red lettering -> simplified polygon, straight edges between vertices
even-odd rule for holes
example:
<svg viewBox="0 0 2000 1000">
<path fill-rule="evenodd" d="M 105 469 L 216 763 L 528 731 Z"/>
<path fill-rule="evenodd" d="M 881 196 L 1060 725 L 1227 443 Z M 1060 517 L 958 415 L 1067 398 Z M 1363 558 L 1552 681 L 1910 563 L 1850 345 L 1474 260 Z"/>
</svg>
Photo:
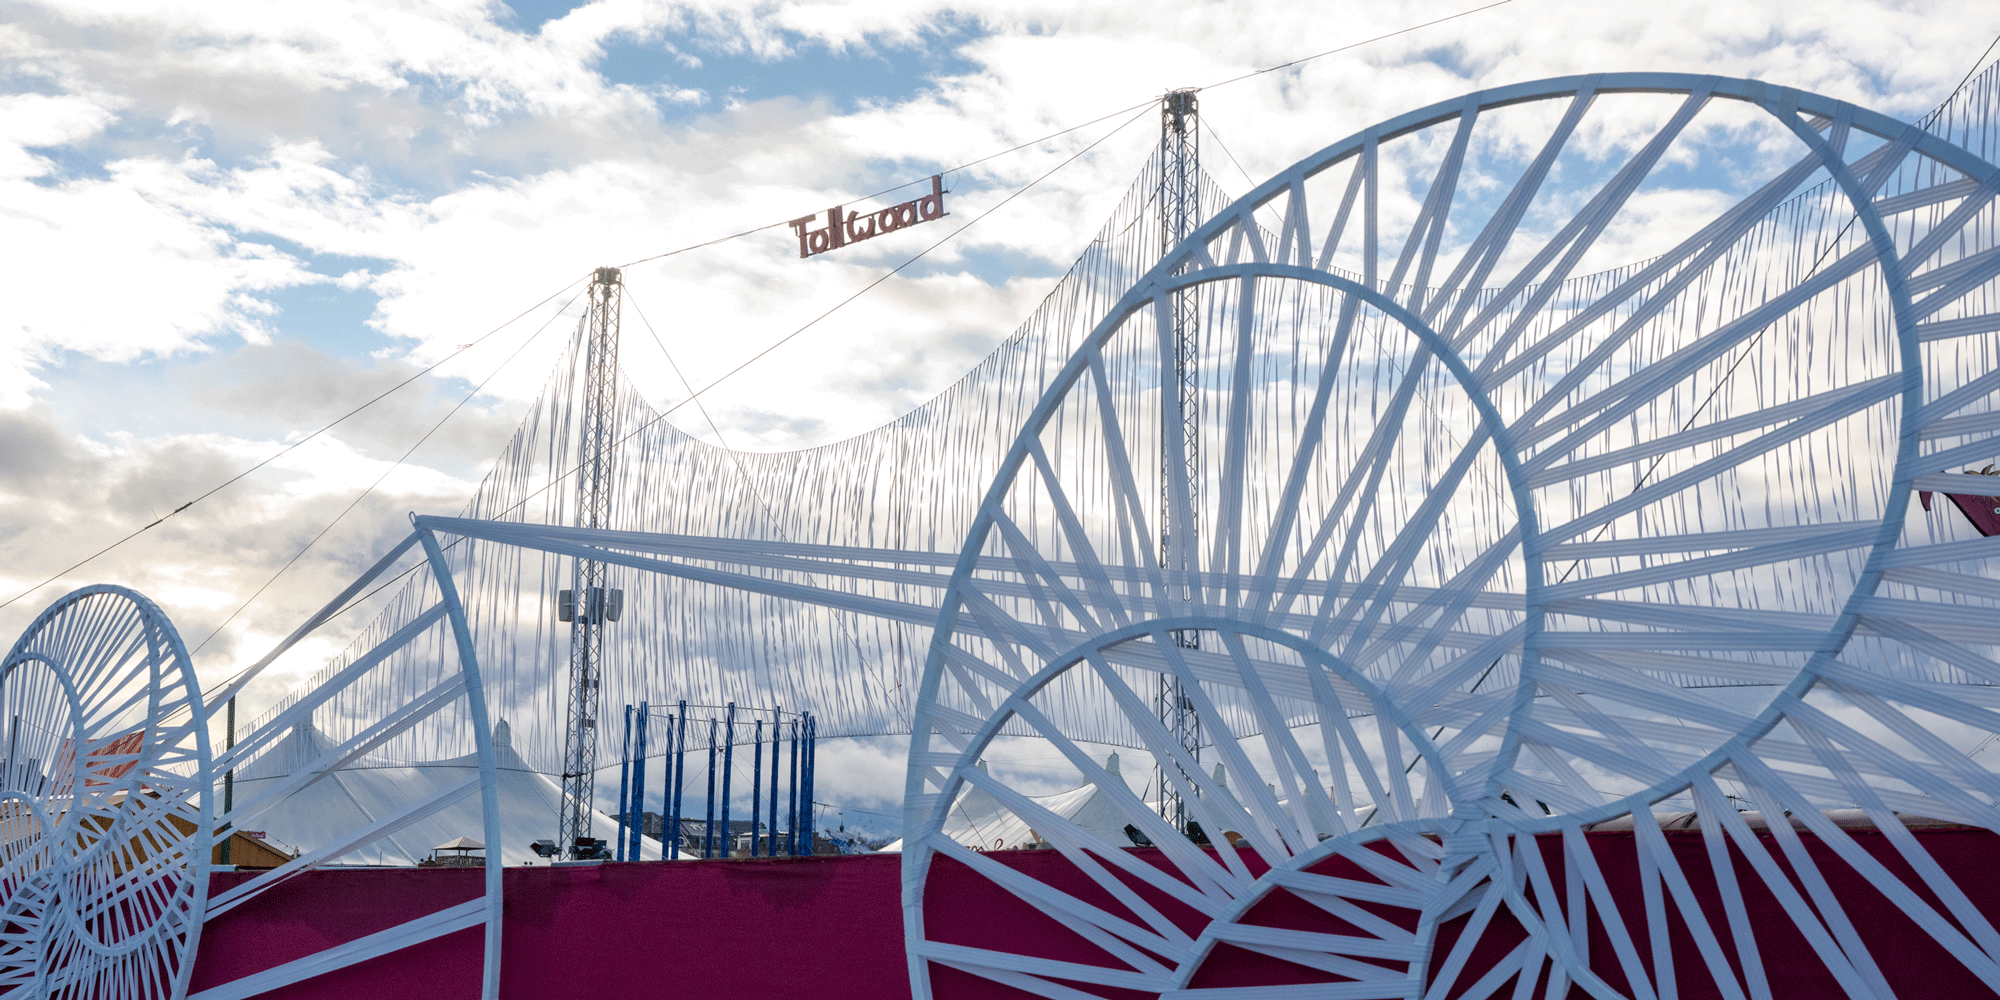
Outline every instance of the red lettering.
<svg viewBox="0 0 2000 1000">
<path fill-rule="evenodd" d="M 931 182 L 932 189 L 931 193 L 917 200 L 918 213 L 922 221 L 930 221 L 945 215 L 943 203 L 941 183 L 941 175 L 933 175 Z"/>
<path fill-rule="evenodd" d="M 799 241 L 801 259 L 913 225 L 933 220 L 948 214 L 944 207 L 941 175 L 932 175 L 930 193 L 903 203 L 868 213 L 856 213 L 835 205 L 826 212 L 826 227 L 815 230 L 806 229 L 818 216 L 808 216 L 789 222 Z"/>
<path fill-rule="evenodd" d="M 800 259 L 808 258 L 811 254 L 808 248 L 808 240 L 805 226 L 813 221 L 817 216 L 810 215 L 805 217 L 793 220 L 789 224 L 795 231 L 799 239 Z"/>
</svg>

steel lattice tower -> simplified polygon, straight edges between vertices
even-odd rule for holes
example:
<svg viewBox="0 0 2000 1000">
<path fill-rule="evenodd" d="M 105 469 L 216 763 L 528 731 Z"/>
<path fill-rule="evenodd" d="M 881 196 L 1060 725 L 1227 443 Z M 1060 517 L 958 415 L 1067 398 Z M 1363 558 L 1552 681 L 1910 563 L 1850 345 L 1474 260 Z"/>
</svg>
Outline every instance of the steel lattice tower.
<svg viewBox="0 0 2000 1000">
<path fill-rule="evenodd" d="M 1170 312 L 1174 347 L 1172 382 L 1163 385 L 1161 400 L 1161 564 L 1170 576 L 1193 573 L 1198 567 L 1200 455 L 1199 318 L 1195 292 L 1190 289 L 1173 294 Z M 1196 90 L 1184 89 L 1168 92 L 1161 101 L 1160 188 L 1161 249 L 1163 256 L 1183 241 L 1200 223 L 1198 120 Z M 1157 705 L 1161 720 L 1197 761 L 1201 742 L 1201 723 L 1179 682 L 1168 675 L 1162 679 Z M 1185 807 L 1162 773 L 1155 772 L 1162 815 L 1186 830 Z M 1174 486 L 1177 476 L 1185 483 L 1189 506 L 1179 514 L 1174 509 Z M 1176 643 L 1185 648 L 1199 648 L 1198 630 L 1176 631 Z"/>
<path fill-rule="evenodd" d="M 577 839 L 591 836 L 603 642 L 608 597 L 604 564 L 594 560 L 576 560 L 573 571 L 570 658 L 570 697 L 566 730 L 559 849 L 575 856 Z M 616 378 L 622 286 L 619 268 L 597 268 L 589 293 L 585 330 L 585 380 L 579 434 L 575 525 L 586 528 L 609 528 L 611 518 L 613 449 L 615 444 Z"/>
</svg>

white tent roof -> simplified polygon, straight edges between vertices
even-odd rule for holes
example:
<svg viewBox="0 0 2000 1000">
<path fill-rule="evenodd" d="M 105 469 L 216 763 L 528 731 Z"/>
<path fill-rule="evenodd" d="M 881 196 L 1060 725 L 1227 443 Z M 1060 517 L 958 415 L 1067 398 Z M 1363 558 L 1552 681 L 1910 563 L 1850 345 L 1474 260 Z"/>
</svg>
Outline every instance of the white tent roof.
<svg viewBox="0 0 2000 1000">
<path fill-rule="evenodd" d="M 305 852 L 361 828 L 477 774 L 477 755 L 470 755 L 420 764 L 358 762 L 325 776 L 240 825 L 265 832 L 268 841 Z M 561 790 L 551 778 L 529 769 L 512 747 L 507 724 L 503 720 L 494 730 L 500 809 L 500 855 L 504 864 L 516 865 L 539 861 L 528 845 L 555 834 Z M 433 850 L 424 845 L 440 844 L 440 850 L 463 840 L 473 849 L 485 849 L 471 834 L 484 834 L 480 796 L 475 791 L 338 860 L 339 864 L 415 865 Z M 260 792 L 319 758 L 332 743 L 308 724 L 297 727 L 275 746 L 237 772 L 234 796 L 239 806 L 252 802 Z M 597 811 L 593 821 L 594 835 L 608 841 L 617 834 L 617 820 Z M 659 840 L 642 837 L 644 857 L 659 857 Z"/>
<path fill-rule="evenodd" d="M 983 790 L 973 787 L 960 795 L 944 825 L 942 832 L 961 843 L 982 850 L 1003 850 L 1024 847 L 1040 839 L 1028 823 Z M 1078 788 L 1042 796 L 1029 796 L 1035 803 L 1055 814 L 1117 843 L 1128 842 L 1123 828 L 1129 821 L 1107 799 L 1097 785 L 1088 784 Z M 1120 774 L 1118 755 L 1113 753 L 1105 763 L 1114 774 Z M 902 851 L 904 841 L 898 840 L 881 849 L 886 852 Z"/>
<path fill-rule="evenodd" d="M 985 851 L 1024 848 L 1040 839 L 1027 822 L 984 791 L 973 786 L 960 795 L 941 831 L 960 843 Z M 1124 828 L 1131 822 L 1094 783 L 1078 788 L 1042 796 L 1029 796 L 1037 805 L 1118 845 L 1130 842 Z M 1228 788 L 1222 764 L 1217 763 L 1213 778 L 1234 805 L 1234 795 Z M 1106 769 L 1123 778 L 1117 753 L 1112 753 L 1106 762 Z M 885 852 L 899 852 L 904 848 L 902 839 L 881 848 Z"/>
</svg>

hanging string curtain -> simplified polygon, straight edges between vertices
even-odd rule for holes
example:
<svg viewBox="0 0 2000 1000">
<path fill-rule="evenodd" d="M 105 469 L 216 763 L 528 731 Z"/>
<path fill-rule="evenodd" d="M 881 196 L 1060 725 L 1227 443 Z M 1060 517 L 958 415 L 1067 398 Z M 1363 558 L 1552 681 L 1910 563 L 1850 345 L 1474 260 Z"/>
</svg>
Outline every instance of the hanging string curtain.
<svg viewBox="0 0 2000 1000">
<path fill-rule="evenodd" d="M 980 364 L 936 398 L 878 429 L 821 447 L 781 453 L 730 451 L 687 436 L 647 401 L 651 387 L 620 384 L 613 525 L 627 536 L 586 538 L 554 532 L 572 520 L 579 357 L 566 355 L 467 508 L 448 558 L 463 595 L 496 712 L 511 722 L 518 751 L 533 768 L 559 772 L 569 630 L 556 620 L 554 601 L 575 555 L 618 556 L 608 584 L 624 591 L 624 616 L 605 631 L 604 704 L 669 701 L 811 708 L 825 737 L 907 733 L 940 596 L 995 472 L 1049 382 L 1095 325 L 1161 256 L 1157 160 L 1146 165 L 1083 254 L 1024 324 Z M 1565 331 L 1622 327 L 1627 368 L 1673 372 L 1693 339 L 1756 310 L 1769 294 L 1846 265 L 1868 240 L 1832 183 L 1802 174 L 1772 202 L 1744 201 L 1754 220 L 1724 252 L 1694 271 L 1649 260 L 1562 280 L 1556 287 L 1466 288 L 1447 298 L 1412 294 L 1414 275 L 1383 275 L 1398 300 L 1424 302 L 1438 326 L 1474 364 L 1492 353 L 1496 393 L 1526 393 L 1592 367 L 1603 338 Z M 1256 315 L 1255 381 L 1265 387 L 1248 419 L 1254 447 L 1284 449 L 1297 443 L 1320 371 L 1341 335 L 1335 295 L 1266 283 Z M 1846 482 L 1785 481 L 1725 487 L 1663 512 L 1683 534 L 1757 525 L 1767 497 L 1782 491 L 1808 497 L 1818 519 L 1836 523 L 1877 502 Z M 314 722 L 335 733 L 362 728 L 434 681 L 431 653 L 413 646 L 377 681 L 342 692 Z M 1102 511 L 1115 486 L 1082 406 L 1051 424 L 1044 445 L 1080 497 Z M 1119 338 L 1103 359 L 1104 388 L 1113 407 L 1157 414 L 1161 373 L 1143 338 Z M 1989 68 L 1929 126 L 1981 156 L 1995 156 L 1996 71 Z M 1126 718 L 1093 687 L 1058 688 L 1048 700 L 1073 738 L 1137 746 Z M 1888 324 L 1887 296 L 1855 286 L 1840 300 L 1797 310 L 1773 334 L 1809 347 L 1818 324 Z M 1341 348 L 1374 363 L 1385 386 L 1400 379 L 1392 318 L 1368 311 Z M 429 604 L 433 584 L 421 573 L 405 585 L 345 655 L 367 650 Z M 464 752 L 462 733 L 440 724 L 411 732 L 379 751 L 398 760 L 428 760 Z M 1667 394 L 1638 420 L 1710 422 L 1730 404 Z M 1235 288 L 1219 282 L 1193 293 L 1205 330 L 1236 321 Z M 1062 557 L 1061 512 L 1035 508 L 1017 526 L 1040 551 Z M 1496 399 L 1524 422 L 1522 441 L 1532 449 L 1562 438 L 1565 428 L 1531 426 L 1545 399 Z M 1505 490 L 1470 488 L 1460 500 L 1465 524 L 1502 519 Z M 1423 384 L 1414 418 L 1452 425 L 1448 385 Z M 1569 509 L 1604 508 L 1606 480 L 1571 476 Z M 1232 359 L 1203 357 L 1204 397 L 1225 397 Z M 1784 372 L 1750 369 L 1730 376 L 1731 393 L 1763 394 Z M 1958 369 L 1992 371 L 1987 338 L 1963 338 Z M 1890 178 L 1881 198 L 1935 187 L 1922 166 Z M 1159 420 L 1131 420 L 1133 455 L 1161 449 Z M 1267 247 L 1286 247 L 1288 220 L 1258 218 Z M 1203 218 L 1222 210 L 1231 199 L 1203 175 Z M 1419 479 L 1437 474 L 1443 451 L 1394 474 Z M 1497 657 L 1487 689 L 1509 688 L 1515 662 Z M 1257 727 L 1246 709 L 1220 704 L 1240 734 Z M 1208 412 L 1203 431 L 1221 440 L 1229 414 Z M 1312 263 L 1351 280 L 1363 277 L 1336 258 Z M 1794 590 L 1820 586 L 1808 573 L 1772 581 Z M 1865 358 L 1812 358 L 1819 366 L 1865 366 Z M 1275 486 L 1242 502 L 1286 503 Z M 1892 216 L 1897 226 L 1922 225 L 1920 212 Z M 1947 665 L 1908 666 L 1908 670 L 1950 675 Z M 1783 475 L 1810 477 L 1810 465 L 1791 464 Z M 1504 570 L 1495 591 L 1520 587 Z M 1671 298 L 1652 293 L 1685 281 Z"/>
</svg>

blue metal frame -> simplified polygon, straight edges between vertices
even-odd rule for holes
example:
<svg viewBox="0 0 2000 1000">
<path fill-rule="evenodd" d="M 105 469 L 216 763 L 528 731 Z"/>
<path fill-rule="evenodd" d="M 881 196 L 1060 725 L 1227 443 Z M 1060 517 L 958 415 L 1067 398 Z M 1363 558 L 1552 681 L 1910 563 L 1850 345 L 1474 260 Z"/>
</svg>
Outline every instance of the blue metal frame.
<svg viewBox="0 0 2000 1000">
<path fill-rule="evenodd" d="M 769 809 L 771 833 L 766 850 L 767 856 L 777 856 L 779 843 L 779 798 L 781 771 L 782 721 L 782 706 L 774 708 L 771 750 L 771 780 L 769 795 Z"/>
<path fill-rule="evenodd" d="M 708 743 L 707 789 L 702 857 L 705 859 L 714 857 L 714 851 L 716 808 L 716 737 L 717 721 L 711 716 Z"/>
<path fill-rule="evenodd" d="M 732 701 L 726 705 L 726 720 L 724 726 L 724 738 L 720 810 L 721 832 L 719 836 L 722 857 L 729 858 L 732 847 L 731 809 L 733 766 L 733 733 L 735 705 Z"/>
<path fill-rule="evenodd" d="M 672 805 L 671 830 L 668 839 L 671 845 L 668 850 L 672 858 L 679 859 L 683 830 L 682 824 L 685 772 L 686 700 L 681 700 L 678 705 L 678 713 L 676 717 L 675 762 L 672 772 Z"/>
<path fill-rule="evenodd" d="M 615 847 L 615 861 L 625 861 L 629 812 L 629 795 L 631 779 L 631 753 L 634 706 L 627 704 L 624 708 L 624 740 L 621 749 L 621 760 L 618 809 L 617 813 L 618 831 Z"/>
<path fill-rule="evenodd" d="M 798 855 L 799 795 L 800 739 L 802 735 L 799 721 L 795 720 L 792 725 L 792 738 L 790 742 L 789 764 L 788 811 L 788 827 L 789 831 L 787 853 L 793 856 Z"/>
<path fill-rule="evenodd" d="M 763 722 L 759 718 L 755 723 L 753 734 L 753 781 L 750 801 L 752 808 L 751 824 L 750 857 L 759 856 L 760 828 L 760 812 L 762 781 L 762 744 Z"/>
<path fill-rule="evenodd" d="M 636 737 L 633 757 L 631 782 L 632 794 L 628 808 L 630 816 L 628 860 L 640 861 L 643 842 L 643 806 L 645 799 L 645 768 L 648 748 L 649 706 L 643 701 L 637 706 L 635 723 Z"/>
<path fill-rule="evenodd" d="M 801 854 L 807 856 L 814 855 L 814 837 L 816 828 L 813 796 L 815 788 L 816 766 L 816 720 L 810 713 L 806 713 L 804 723 L 806 731 L 804 782 L 801 804 L 803 822 Z"/>
</svg>

